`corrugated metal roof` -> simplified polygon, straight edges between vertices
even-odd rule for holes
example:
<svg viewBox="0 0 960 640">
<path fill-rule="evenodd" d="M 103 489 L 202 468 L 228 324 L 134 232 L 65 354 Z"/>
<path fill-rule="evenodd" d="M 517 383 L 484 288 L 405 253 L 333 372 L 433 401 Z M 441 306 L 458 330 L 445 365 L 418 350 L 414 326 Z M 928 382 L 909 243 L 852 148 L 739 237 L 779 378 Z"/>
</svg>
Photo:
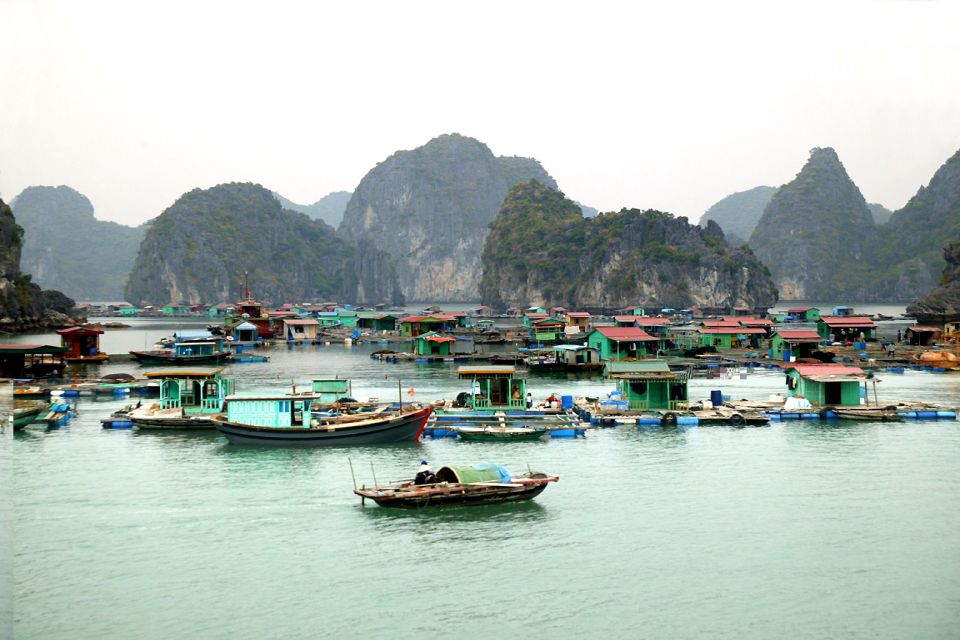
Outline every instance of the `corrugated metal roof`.
<svg viewBox="0 0 960 640">
<path fill-rule="evenodd" d="M 514 375 L 516 371 L 515 367 L 507 365 L 489 365 L 485 366 L 475 366 L 459 367 L 457 371 L 458 376 L 463 377 L 467 377 L 477 375 Z"/>
<path fill-rule="evenodd" d="M 697 330 L 703 334 L 741 335 L 766 334 L 766 330 L 758 327 L 726 326 L 721 326 L 719 327 L 701 327 Z"/>
<path fill-rule="evenodd" d="M 48 345 L 32 344 L 0 344 L 0 354 L 17 355 L 27 355 L 31 354 L 44 355 L 48 355 L 61 354 L 66 352 L 66 347 Z"/>
<path fill-rule="evenodd" d="M 638 327 L 602 327 L 595 330 L 600 332 L 606 338 L 617 341 L 657 341 L 660 339 L 650 335 Z"/>
<path fill-rule="evenodd" d="M 905 330 L 916 332 L 933 332 L 938 333 L 943 330 L 936 327 L 922 326 L 910 326 Z"/>
<path fill-rule="evenodd" d="M 793 364 L 784 366 L 787 370 L 794 369 L 802 376 L 806 377 L 817 376 L 865 376 L 864 371 L 858 367 L 839 364 Z"/>
<path fill-rule="evenodd" d="M 588 312 L 567 312 L 566 315 L 570 317 L 583 318 L 591 318 L 591 314 Z"/>
<path fill-rule="evenodd" d="M 283 321 L 285 325 L 298 326 L 303 326 L 316 325 L 318 320 L 314 319 L 284 319 Z"/>
<path fill-rule="evenodd" d="M 824 322 L 827 326 L 850 327 L 877 327 L 872 318 L 861 316 L 821 316 L 820 320 Z"/>
<path fill-rule="evenodd" d="M 635 323 L 639 326 L 665 326 L 670 324 L 670 319 L 659 317 L 634 316 L 635 318 Z"/>
<path fill-rule="evenodd" d="M 812 330 L 787 330 L 785 329 L 776 331 L 776 334 L 781 336 L 785 340 L 806 340 L 819 341 L 821 339 L 818 333 Z"/>
<path fill-rule="evenodd" d="M 56 330 L 56 333 L 62 335 L 82 335 L 103 334 L 105 331 L 92 327 L 77 326 L 65 329 Z"/>
<path fill-rule="evenodd" d="M 793 307 L 786 310 L 787 313 L 796 313 L 808 311 L 813 309 L 817 309 L 817 308 L 805 306 L 801 306 L 797 307 Z"/>
</svg>

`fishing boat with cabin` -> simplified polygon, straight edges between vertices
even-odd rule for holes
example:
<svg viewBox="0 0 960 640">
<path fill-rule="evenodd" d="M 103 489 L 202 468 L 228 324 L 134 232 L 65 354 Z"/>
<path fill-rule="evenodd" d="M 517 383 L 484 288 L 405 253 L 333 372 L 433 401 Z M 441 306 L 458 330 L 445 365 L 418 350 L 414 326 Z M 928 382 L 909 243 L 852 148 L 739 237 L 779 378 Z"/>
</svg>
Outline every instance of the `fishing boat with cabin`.
<svg viewBox="0 0 960 640">
<path fill-rule="evenodd" d="M 216 427 L 211 419 L 222 411 L 226 399 L 234 390 L 234 380 L 221 377 L 223 369 L 194 367 L 193 368 L 150 371 L 145 374 L 148 379 L 160 381 L 160 396 L 158 402 L 136 408 L 129 412 L 129 420 L 140 429 L 212 429 Z"/>
<path fill-rule="evenodd" d="M 417 404 L 381 405 L 374 409 L 350 414 L 330 415 L 319 394 L 306 392 L 274 395 L 231 396 L 226 399 L 227 413 L 214 418 L 215 426 L 233 444 L 280 446 L 328 446 L 409 442 L 418 442 L 433 411 L 433 406 L 423 407 Z"/>
<path fill-rule="evenodd" d="M 231 351 L 225 347 L 223 336 L 214 335 L 207 331 L 184 332 L 179 335 L 171 348 L 146 351 L 129 351 L 130 355 L 142 364 L 192 365 L 211 364 L 222 364 L 231 360 L 233 356 Z"/>
<path fill-rule="evenodd" d="M 559 476 L 530 471 L 514 477 L 501 464 L 475 464 L 469 465 L 444 466 L 437 471 L 435 483 L 418 485 L 410 481 L 379 486 L 355 488 L 353 492 L 364 500 L 368 498 L 385 507 L 418 508 L 446 506 L 472 506 L 530 500 L 539 495 L 551 483 L 559 481 Z"/>
</svg>

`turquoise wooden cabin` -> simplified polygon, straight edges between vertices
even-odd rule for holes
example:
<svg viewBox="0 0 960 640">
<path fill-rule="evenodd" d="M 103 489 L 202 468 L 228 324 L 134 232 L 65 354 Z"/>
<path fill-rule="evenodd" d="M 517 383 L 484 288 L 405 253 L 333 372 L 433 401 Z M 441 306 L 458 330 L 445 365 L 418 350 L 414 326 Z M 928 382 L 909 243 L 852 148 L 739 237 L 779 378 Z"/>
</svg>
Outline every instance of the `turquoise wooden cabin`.
<svg viewBox="0 0 960 640">
<path fill-rule="evenodd" d="M 852 341 L 859 341 L 862 333 L 864 340 L 872 340 L 874 331 L 877 326 L 871 318 L 863 316 L 821 316 L 817 323 L 817 330 L 823 340 Z"/>
<path fill-rule="evenodd" d="M 363 329 L 375 331 L 395 331 L 398 318 L 397 316 L 380 312 L 358 312 L 358 322 L 357 326 Z"/>
<path fill-rule="evenodd" d="M 333 404 L 343 398 L 352 398 L 352 385 L 351 380 L 339 378 L 314 379 L 312 382 L 312 392 L 317 398 L 317 403 L 326 405 Z"/>
<path fill-rule="evenodd" d="M 640 361 L 608 361 L 605 365 L 605 376 L 616 381 L 618 389 L 631 410 L 675 410 L 686 408 L 688 403 L 688 373 L 672 371 L 667 363 L 661 360 L 642 360 Z"/>
<path fill-rule="evenodd" d="M 821 339 L 818 333 L 812 330 L 794 330 L 780 329 L 772 336 L 769 355 L 772 359 L 781 360 L 786 360 L 791 357 L 800 358 L 808 358 L 812 356 L 812 352 L 818 349 Z"/>
<path fill-rule="evenodd" d="M 451 355 L 453 344 L 456 342 L 456 338 L 449 336 L 444 336 L 435 332 L 418 335 L 414 342 L 414 354 L 421 356 L 435 356 L 442 357 Z"/>
<path fill-rule="evenodd" d="M 859 406 L 861 398 L 861 387 L 865 382 L 866 376 L 863 370 L 858 367 L 839 364 L 798 364 L 787 367 L 786 376 L 788 395 L 793 396 L 801 394 L 813 404 L 823 407 L 828 406 Z"/>
<path fill-rule="evenodd" d="M 311 411 L 319 402 L 317 396 L 307 393 L 301 394 L 290 394 L 283 396 L 228 396 L 227 401 L 227 421 L 248 425 L 278 428 L 300 428 L 311 425 Z"/>
<path fill-rule="evenodd" d="M 222 369 L 214 368 L 191 367 L 149 371 L 144 374 L 147 379 L 160 381 L 160 395 L 159 404 L 161 409 L 182 408 L 184 415 L 211 415 L 220 413 L 227 396 L 234 392 L 234 380 L 221 377 Z"/>
<path fill-rule="evenodd" d="M 358 312 L 345 309 L 337 309 L 337 316 L 342 326 L 346 328 L 353 328 L 358 326 Z"/>
<path fill-rule="evenodd" d="M 648 334 L 642 329 L 635 327 L 601 327 L 595 329 L 588 334 L 587 345 L 599 351 L 603 361 L 641 358 L 656 354 L 659 349 L 665 348 L 664 341 Z"/>
<path fill-rule="evenodd" d="M 474 410 L 518 410 L 526 408 L 526 380 L 516 377 L 516 369 L 511 366 L 490 366 L 480 366 L 460 367 L 457 372 L 459 379 L 468 379 L 473 381 L 473 393 L 469 394 L 467 406 Z"/>
<path fill-rule="evenodd" d="M 808 322 L 812 323 L 816 322 L 820 319 L 821 315 L 820 309 L 815 307 L 798 306 L 796 307 L 792 307 L 786 310 L 787 318 L 797 322 L 805 323 Z"/>
<path fill-rule="evenodd" d="M 766 336 L 766 330 L 758 327 L 744 327 L 702 327 L 698 330 L 700 346 L 712 346 L 725 349 L 749 347 L 754 348 L 759 348 L 761 339 Z"/>
</svg>

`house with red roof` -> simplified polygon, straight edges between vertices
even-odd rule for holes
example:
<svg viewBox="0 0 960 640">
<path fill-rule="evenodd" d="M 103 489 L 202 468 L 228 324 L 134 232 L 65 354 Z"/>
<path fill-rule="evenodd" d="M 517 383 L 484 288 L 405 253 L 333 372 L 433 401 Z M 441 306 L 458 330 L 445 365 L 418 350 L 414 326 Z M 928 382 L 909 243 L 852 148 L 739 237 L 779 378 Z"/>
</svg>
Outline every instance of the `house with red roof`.
<svg viewBox="0 0 960 640">
<path fill-rule="evenodd" d="M 819 308 L 806 306 L 795 306 L 786 310 L 787 317 L 787 321 L 798 322 L 817 322 L 821 316 Z"/>
<path fill-rule="evenodd" d="M 817 323 L 817 330 L 822 339 L 834 341 L 847 341 L 872 340 L 876 325 L 870 317 L 862 316 L 821 316 Z"/>
<path fill-rule="evenodd" d="M 785 329 L 778 329 L 774 334 L 771 340 L 771 350 L 770 355 L 773 359 L 789 361 L 791 357 L 800 358 L 812 358 L 812 352 L 818 349 L 821 338 L 817 331 L 810 329 L 799 329 L 795 330 Z"/>
<path fill-rule="evenodd" d="M 589 333 L 587 337 L 587 345 L 599 351 L 601 360 L 620 360 L 642 358 L 657 354 L 657 350 L 666 348 L 665 339 L 650 335 L 640 327 L 598 327 Z"/>
<path fill-rule="evenodd" d="M 758 327 L 745 327 L 735 323 L 713 321 L 712 327 L 704 323 L 698 330 L 700 346 L 710 346 L 727 349 L 748 347 L 759 348 L 761 339 L 766 337 L 766 330 Z"/>
</svg>

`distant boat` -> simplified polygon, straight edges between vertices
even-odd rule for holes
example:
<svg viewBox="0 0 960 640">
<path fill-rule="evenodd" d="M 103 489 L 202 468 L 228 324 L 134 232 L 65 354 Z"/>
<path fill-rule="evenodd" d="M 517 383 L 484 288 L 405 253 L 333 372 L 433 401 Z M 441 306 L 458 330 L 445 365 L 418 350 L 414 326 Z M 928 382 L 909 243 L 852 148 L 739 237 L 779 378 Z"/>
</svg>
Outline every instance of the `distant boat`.
<svg viewBox="0 0 960 640">
<path fill-rule="evenodd" d="M 173 350 L 155 350 L 151 351 L 129 351 L 130 355 L 134 357 L 137 361 L 143 364 L 191 365 L 200 364 L 220 364 L 228 362 L 232 360 L 233 356 L 231 352 L 225 351 L 208 354 L 192 355 L 179 355 Z"/>
<path fill-rule="evenodd" d="M 325 416 L 322 412 L 313 413 L 313 405 L 321 406 L 319 394 L 307 394 L 250 397 L 232 396 L 227 398 L 227 415 L 213 418 L 216 427 L 233 444 L 313 446 L 327 446 L 408 442 L 418 442 L 433 411 L 432 405 L 422 409 L 419 405 L 408 405 L 397 410 L 384 405 L 372 411 L 336 416 Z"/>
<path fill-rule="evenodd" d="M 471 506 L 529 500 L 540 494 L 549 483 L 558 481 L 560 477 L 532 471 L 513 478 L 500 464 L 481 464 L 480 465 L 446 466 L 437 471 L 437 483 L 421 485 L 406 482 L 353 490 L 356 495 L 374 500 L 378 505 L 386 507 L 420 508 L 443 506 Z"/>
<path fill-rule="evenodd" d="M 475 441 L 499 442 L 508 441 L 530 441 L 539 440 L 550 433 L 548 429 L 542 427 L 500 426 L 457 426 L 450 428 L 457 433 L 461 439 Z"/>
</svg>

